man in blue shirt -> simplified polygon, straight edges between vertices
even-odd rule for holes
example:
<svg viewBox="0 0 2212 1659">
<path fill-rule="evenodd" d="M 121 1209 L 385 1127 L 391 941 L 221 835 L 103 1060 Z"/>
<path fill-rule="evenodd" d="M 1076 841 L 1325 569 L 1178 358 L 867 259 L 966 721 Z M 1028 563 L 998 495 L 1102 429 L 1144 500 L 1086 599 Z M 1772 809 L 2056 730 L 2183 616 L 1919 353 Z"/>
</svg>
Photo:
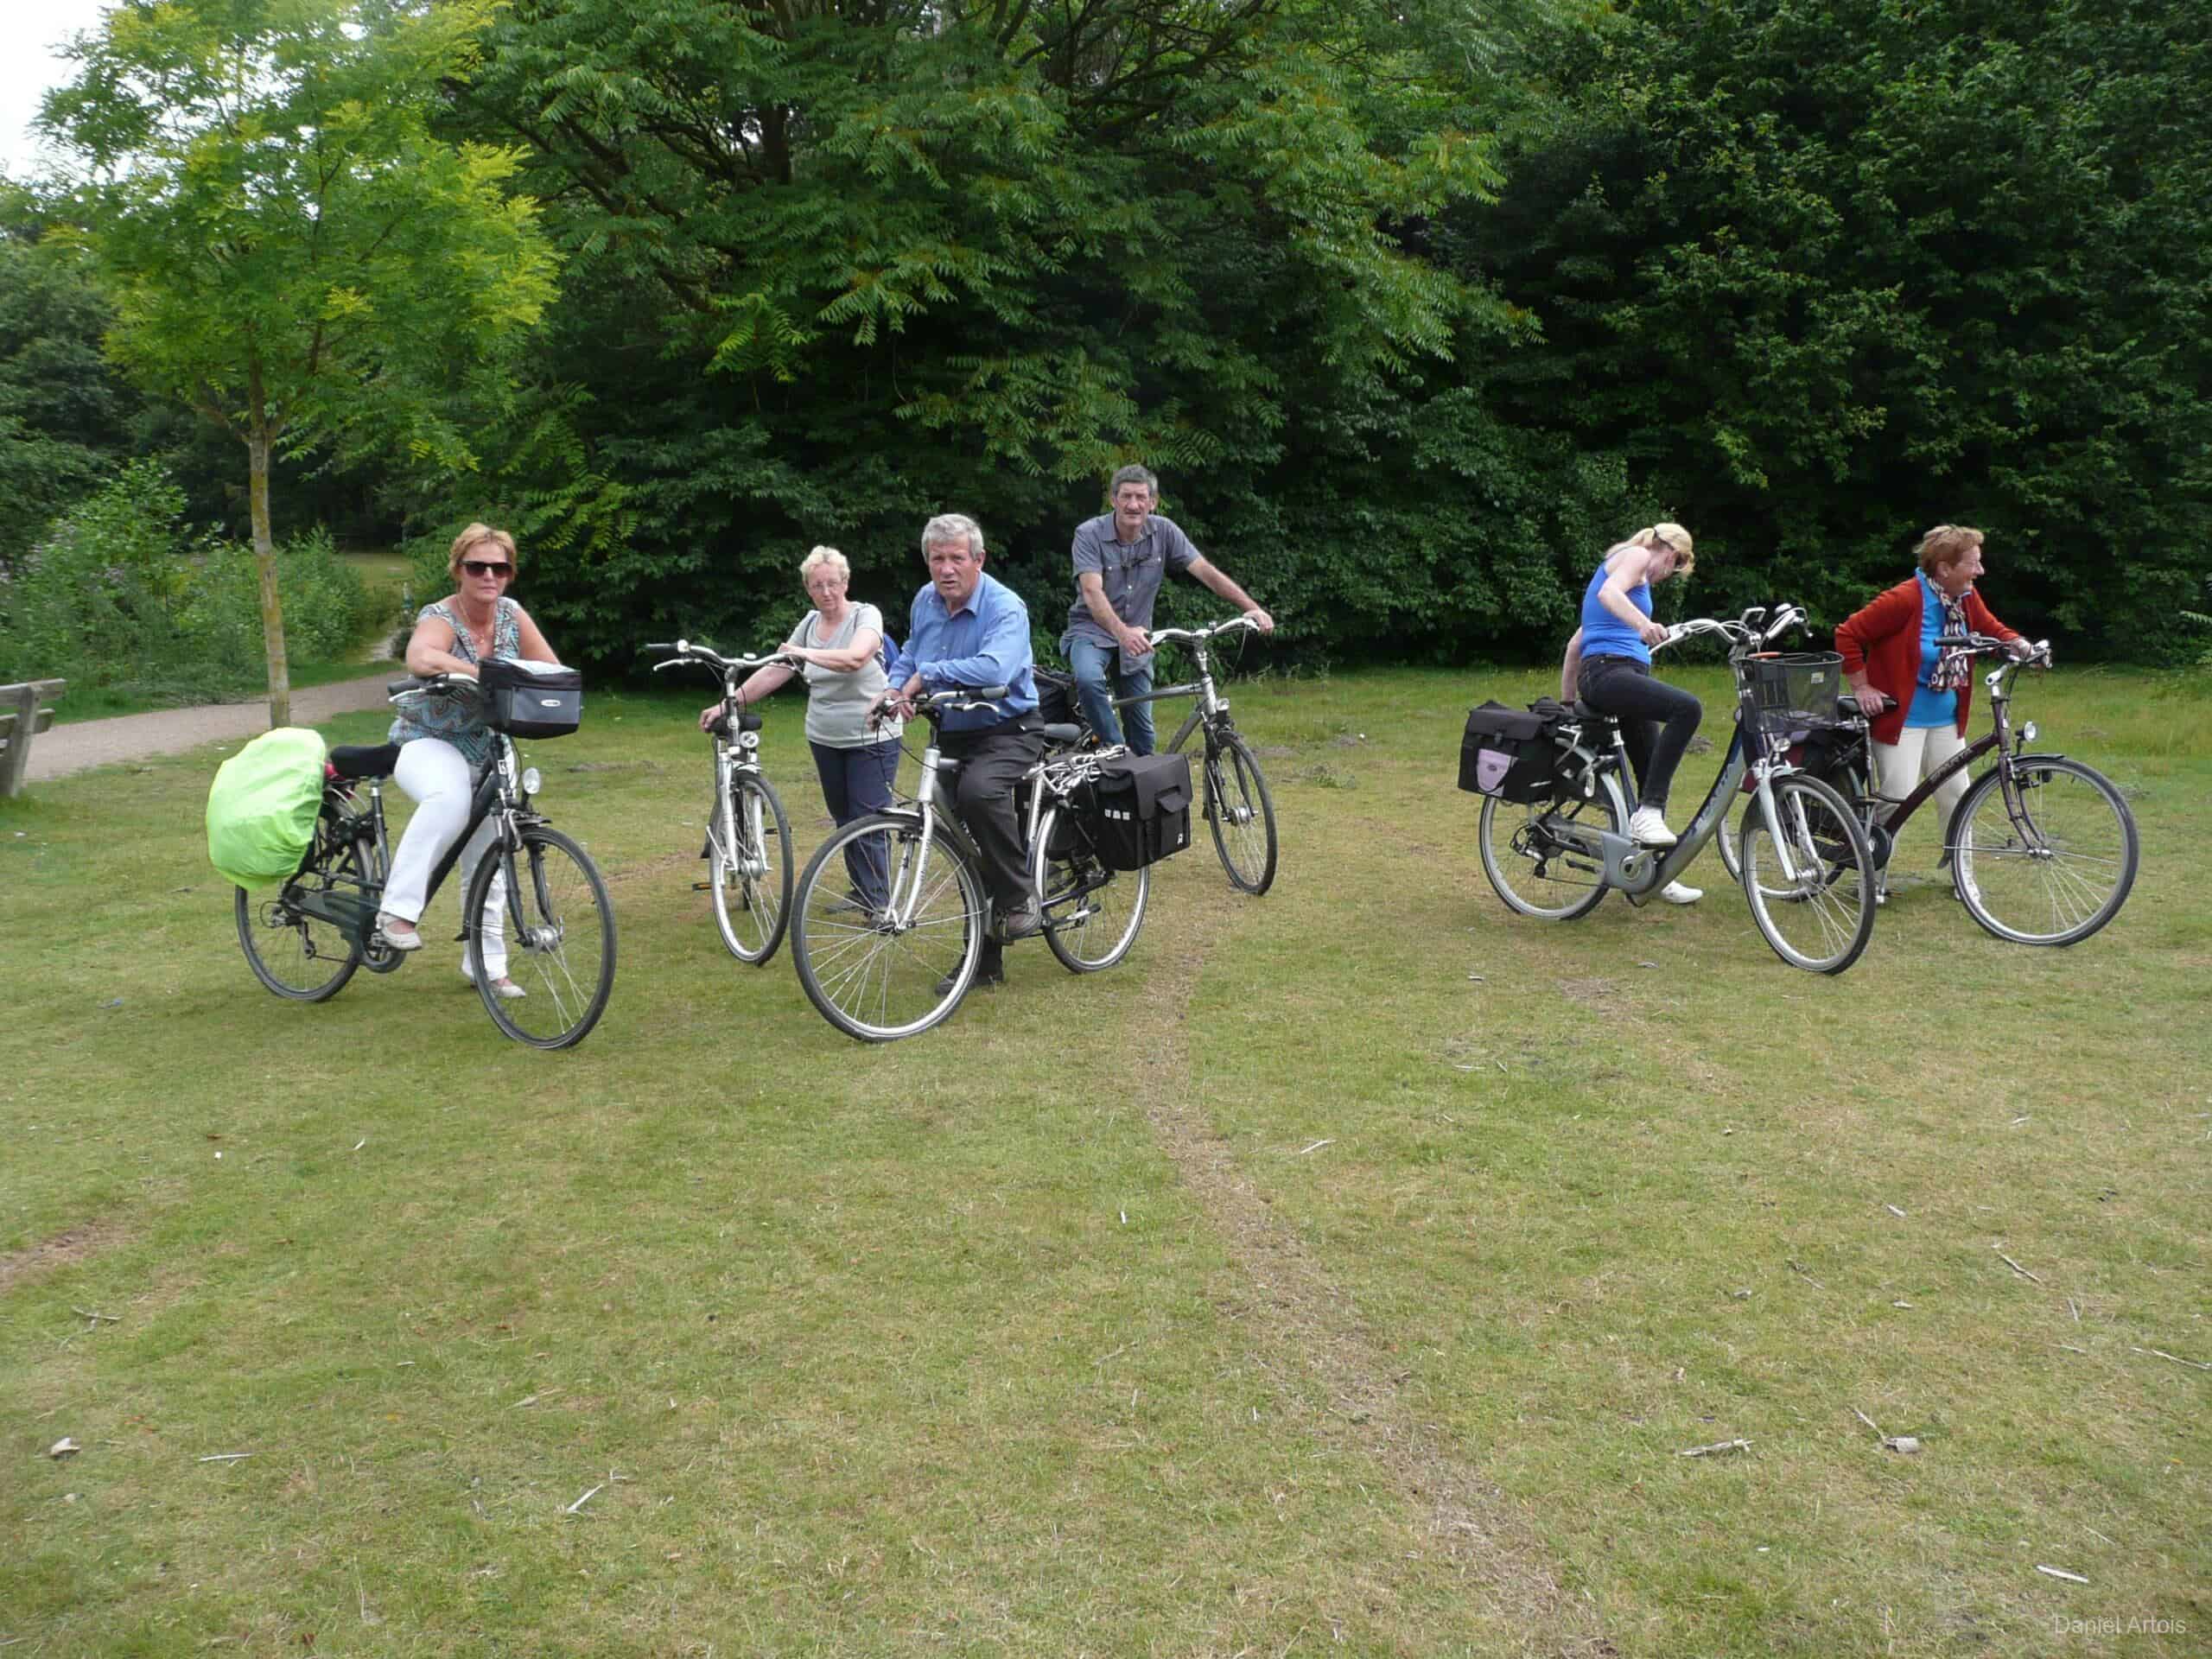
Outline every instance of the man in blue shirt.
<svg viewBox="0 0 2212 1659">
<path fill-rule="evenodd" d="M 1117 469 L 1109 483 L 1113 512 L 1086 521 L 1075 531 L 1071 556 L 1079 593 L 1060 645 L 1071 663 L 1084 715 L 1103 743 L 1122 741 L 1114 700 L 1147 696 L 1152 689 L 1151 614 L 1166 573 L 1185 571 L 1253 619 L 1263 632 L 1273 632 L 1274 620 L 1240 586 L 1198 552 L 1178 524 L 1155 513 L 1159 480 L 1147 468 L 1134 465 Z M 1126 711 L 1129 747 L 1140 756 L 1154 752 L 1154 727 L 1150 703 L 1133 703 Z"/>
<path fill-rule="evenodd" d="M 922 532 L 922 549 L 931 578 L 912 601 L 906 645 L 888 671 L 890 686 L 878 701 L 911 713 L 912 700 L 925 690 L 1004 685 L 1007 695 L 979 709 L 948 713 L 942 722 L 941 753 L 963 762 L 955 789 L 955 810 L 976 842 L 1004 940 L 1027 938 L 1040 928 L 1014 803 L 1015 785 L 1043 752 L 1027 607 L 1014 590 L 983 573 L 986 544 L 979 525 L 963 514 L 932 517 Z M 1002 979 L 999 944 L 986 940 L 977 982 Z"/>
</svg>

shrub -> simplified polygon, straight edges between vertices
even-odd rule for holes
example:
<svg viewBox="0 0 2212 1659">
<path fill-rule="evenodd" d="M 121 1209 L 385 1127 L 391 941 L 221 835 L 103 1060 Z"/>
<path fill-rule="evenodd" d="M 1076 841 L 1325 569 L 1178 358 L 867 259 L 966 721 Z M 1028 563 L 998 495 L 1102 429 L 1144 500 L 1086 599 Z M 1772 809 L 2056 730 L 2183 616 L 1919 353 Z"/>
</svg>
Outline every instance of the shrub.
<svg viewBox="0 0 2212 1659">
<path fill-rule="evenodd" d="M 265 684 L 257 578 L 251 550 L 187 524 L 183 493 L 159 462 L 137 461 L 55 523 L 0 579 L 0 680 L 55 677 L 154 702 L 188 702 L 251 696 Z M 278 567 L 289 653 L 299 662 L 343 654 L 368 621 L 369 598 L 359 575 L 338 560 L 327 535 L 318 530 L 279 548 Z"/>
</svg>

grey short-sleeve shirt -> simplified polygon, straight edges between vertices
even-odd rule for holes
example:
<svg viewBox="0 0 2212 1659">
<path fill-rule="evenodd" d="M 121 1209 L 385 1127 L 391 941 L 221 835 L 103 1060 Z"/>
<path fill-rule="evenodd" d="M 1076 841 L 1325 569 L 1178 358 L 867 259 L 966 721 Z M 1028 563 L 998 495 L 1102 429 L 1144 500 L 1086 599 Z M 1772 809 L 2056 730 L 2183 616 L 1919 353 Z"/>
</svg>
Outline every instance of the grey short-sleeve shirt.
<svg viewBox="0 0 2212 1659">
<path fill-rule="evenodd" d="M 1078 579 L 1086 571 L 1098 572 L 1109 607 L 1126 625 L 1149 628 L 1155 602 L 1166 574 L 1185 572 L 1200 557 L 1198 550 L 1176 523 L 1155 513 L 1147 518 L 1144 532 L 1135 542 L 1124 543 L 1116 539 L 1114 515 L 1109 513 L 1082 523 L 1074 534 L 1071 552 L 1073 569 Z M 1092 616 L 1079 593 L 1070 612 L 1068 634 L 1109 647 L 1115 642 Z"/>
<path fill-rule="evenodd" d="M 873 658 L 858 671 L 839 672 L 808 662 L 801 667 L 809 694 L 804 730 L 810 741 L 830 747 L 859 747 L 897 737 L 902 728 L 895 720 L 872 729 L 866 720 L 869 707 L 889 682 L 879 658 Z M 882 616 L 875 606 L 850 604 L 842 624 L 835 630 L 823 631 L 819 612 L 810 611 L 793 630 L 786 644 L 810 648 L 832 650 L 848 647 L 862 627 L 882 633 Z"/>
</svg>

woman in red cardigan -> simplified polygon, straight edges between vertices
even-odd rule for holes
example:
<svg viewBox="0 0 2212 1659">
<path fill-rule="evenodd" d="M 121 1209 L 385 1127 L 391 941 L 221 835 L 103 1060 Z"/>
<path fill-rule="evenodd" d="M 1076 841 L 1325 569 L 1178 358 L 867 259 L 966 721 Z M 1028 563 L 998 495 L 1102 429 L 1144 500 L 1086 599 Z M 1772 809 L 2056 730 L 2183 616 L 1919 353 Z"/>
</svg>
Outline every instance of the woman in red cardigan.
<svg viewBox="0 0 2212 1659">
<path fill-rule="evenodd" d="M 1916 575 L 1881 594 L 1837 627 L 1835 639 L 1846 675 L 1870 724 L 1877 793 L 1892 802 L 1903 801 L 1925 776 L 1964 748 L 1971 698 L 1970 658 L 1944 652 L 1934 643 L 1940 635 L 1976 632 L 2006 640 L 2018 653 L 2029 648 L 2020 635 L 1997 619 L 1973 588 L 1983 572 L 1981 531 L 1942 524 L 1928 531 L 1916 547 Z M 1970 781 L 1963 767 L 1937 791 L 1948 861 L 1948 821 Z"/>
</svg>

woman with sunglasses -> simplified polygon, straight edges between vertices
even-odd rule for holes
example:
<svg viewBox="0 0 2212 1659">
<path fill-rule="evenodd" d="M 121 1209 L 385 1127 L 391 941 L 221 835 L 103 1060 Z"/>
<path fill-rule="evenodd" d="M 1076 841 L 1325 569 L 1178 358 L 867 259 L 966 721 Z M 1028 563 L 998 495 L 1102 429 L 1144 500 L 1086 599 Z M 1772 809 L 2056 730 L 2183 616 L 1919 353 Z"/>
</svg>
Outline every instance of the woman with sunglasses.
<svg viewBox="0 0 2212 1659">
<path fill-rule="evenodd" d="M 419 926 L 431 873 L 468 823 L 477 772 L 494 753 L 493 737 L 473 700 L 426 696 L 396 717 L 389 740 L 402 746 L 394 772 L 396 783 L 417 804 L 395 853 L 378 921 L 379 938 L 391 949 L 412 952 L 423 944 Z M 515 542 L 508 532 L 474 522 L 453 542 L 448 565 L 457 591 L 421 610 L 404 658 L 410 674 L 449 674 L 475 679 L 480 662 L 498 658 L 556 664 L 559 661 L 533 620 L 506 593 L 518 567 Z M 482 930 L 484 967 L 500 996 L 521 997 L 525 991 L 505 973 L 504 931 L 493 908 L 504 899 L 495 883 Z M 457 891 L 466 892 L 476 861 L 489 845 L 496 827 L 488 819 L 462 853 Z M 473 980 L 472 966 L 464 960 L 461 975 Z"/>
</svg>

